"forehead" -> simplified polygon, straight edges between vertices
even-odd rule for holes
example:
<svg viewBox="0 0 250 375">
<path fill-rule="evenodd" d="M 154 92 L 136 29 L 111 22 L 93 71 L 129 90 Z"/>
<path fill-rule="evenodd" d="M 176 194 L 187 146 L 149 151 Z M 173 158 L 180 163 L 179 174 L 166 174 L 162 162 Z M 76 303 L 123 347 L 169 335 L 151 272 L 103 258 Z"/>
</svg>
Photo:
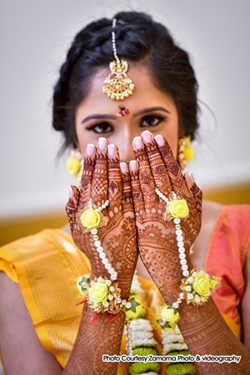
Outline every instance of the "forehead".
<svg viewBox="0 0 250 375">
<path fill-rule="evenodd" d="M 102 88 L 105 87 L 104 81 L 110 73 L 109 68 L 100 68 L 95 75 L 91 78 L 89 91 L 87 95 L 78 107 L 77 112 L 81 111 L 81 115 L 86 115 L 102 111 L 102 113 L 111 113 L 118 110 L 117 109 L 120 105 L 128 108 L 133 112 L 147 107 L 164 106 L 171 108 L 175 107 L 173 99 L 156 87 L 148 70 L 144 67 L 140 65 L 136 66 L 129 65 L 127 76 L 131 79 L 135 86 L 133 94 L 121 101 L 112 100 L 103 93 Z"/>
</svg>

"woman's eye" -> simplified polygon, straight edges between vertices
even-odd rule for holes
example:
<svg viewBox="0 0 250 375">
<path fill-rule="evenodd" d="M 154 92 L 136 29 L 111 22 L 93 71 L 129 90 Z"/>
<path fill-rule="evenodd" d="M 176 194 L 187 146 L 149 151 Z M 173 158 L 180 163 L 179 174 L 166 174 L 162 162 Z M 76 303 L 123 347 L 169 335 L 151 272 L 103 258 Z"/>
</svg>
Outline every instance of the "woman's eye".
<svg viewBox="0 0 250 375">
<path fill-rule="evenodd" d="M 112 126 L 110 124 L 106 123 L 102 123 L 94 125 L 89 128 L 88 129 L 88 130 L 92 130 L 96 133 L 108 133 L 113 131 L 114 130 Z"/>
<path fill-rule="evenodd" d="M 151 115 L 153 116 L 147 116 L 143 118 L 140 126 L 143 127 L 151 127 L 159 125 L 165 118 L 166 117 L 161 116 L 157 116 Z"/>
</svg>

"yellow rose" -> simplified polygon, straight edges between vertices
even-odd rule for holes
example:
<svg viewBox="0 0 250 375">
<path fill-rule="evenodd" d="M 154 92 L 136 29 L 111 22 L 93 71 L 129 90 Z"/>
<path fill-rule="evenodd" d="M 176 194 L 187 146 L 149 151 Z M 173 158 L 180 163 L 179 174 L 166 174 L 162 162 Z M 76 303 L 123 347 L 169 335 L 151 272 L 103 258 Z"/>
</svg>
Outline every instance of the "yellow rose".
<svg viewBox="0 0 250 375">
<path fill-rule="evenodd" d="M 78 158 L 75 156 L 74 156 L 67 160 L 66 166 L 68 170 L 72 175 L 76 175 L 80 172 L 81 168 L 81 164 L 79 158 Z"/>
<path fill-rule="evenodd" d="M 209 283 L 210 281 L 210 286 L 212 289 L 216 287 L 219 283 L 218 280 L 212 277 L 211 276 Z"/>
<path fill-rule="evenodd" d="M 182 199 L 183 200 L 174 200 L 170 202 L 169 207 L 170 214 L 174 217 L 180 218 L 184 218 L 188 216 L 189 212 L 189 209 L 186 200 Z"/>
<path fill-rule="evenodd" d="M 176 326 L 175 325 L 175 324 L 179 319 L 179 312 L 175 309 L 170 306 L 165 305 L 164 307 L 160 309 L 160 314 L 163 319 L 170 323 L 170 325 Z"/>
<path fill-rule="evenodd" d="M 195 276 L 194 281 L 192 285 L 194 289 L 199 295 L 204 296 L 209 296 L 210 294 L 210 284 L 208 278 L 204 275 L 200 274 L 200 275 Z"/>
<path fill-rule="evenodd" d="M 188 162 L 192 160 L 194 156 L 194 151 L 192 146 L 187 146 L 189 147 L 185 147 L 183 151 L 183 154 L 186 161 Z"/>
<path fill-rule="evenodd" d="M 107 287 L 106 283 L 100 282 L 96 282 L 89 290 L 89 296 L 92 298 L 94 302 L 105 302 L 108 298 L 109 293 L 108 286 Z"/>
<path fill-rule="evenodd" d="M 84 211 L 81 216 L 80 219 L 83 226 L 87 228 L 91 228 L 95 227 L 99 224 L 100 220 L 100 216 L 96 211 L 92 209 L 87 209 L 89 210 Z"/>
</svg>

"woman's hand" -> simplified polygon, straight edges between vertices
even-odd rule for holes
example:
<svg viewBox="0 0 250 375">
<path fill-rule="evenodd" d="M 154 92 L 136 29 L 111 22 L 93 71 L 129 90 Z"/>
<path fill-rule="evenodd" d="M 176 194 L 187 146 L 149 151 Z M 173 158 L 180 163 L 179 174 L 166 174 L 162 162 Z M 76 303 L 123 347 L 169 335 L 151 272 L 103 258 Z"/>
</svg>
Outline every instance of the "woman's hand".
<svg viewBox="0 0 250 375">
<path fill-rule="evenodd" d="M 142 133 L 143 141 L 139 136 L 134 140 L 133 145 L 137 162 L 134 161 L 130 163 L 130 170 L 133 199 L 135 211 L 138 236 L 138 245 L 141 257 L 151 276 L 158 287 L 165 301 L 173 302 L 176 297 L 176 291 L 179 287 L 181 278 L 183 277 L 180 262 L 176 238 L 175 225 L 172 220 L 169 222 L 164 220 L 166 209 L 166 203 L 156 194 L 155 190 L 156 186 L 162 194 L 168 198 L 171 191 L 175 192 L 177 196 L 184 198 L 187 202 L 189 209 L 189 217 L 181 220 L 181 227 L 183 234 L 183 239 L 186 255 L 187 263 L 190 271 L 192 266 L 189 259 L 189 251 L 201 228 L 201 219 L 202 193 L 194 182 L 189 190 L 178 164 L 166 140 L 161 136 L 157 136 L 155 140 L 149 131 Z M 166 287 L 168 291 L 168 295 L 166 295 Z"/>
<path fill-rule="evenodd" d="M 105 138 L 99 139 L 99 146 L 97 150 L 93 145 L 88 145 L 84 159 L 84 164 L 80 191 L 74 186 L 71 187 L 70 197 L 66 209 L 74 242 L 78 247 L 88 258 L 91 264 L 91 277 L 105 276 L 110 277 L 108 272 L 99 256 L 97 249 L 94 243 L 93 235 L 89 232 L 83 233 L 84 228 L 81 223 L 80 218 L 81 212 L 88 209 L 89 198 L 92 198 L 93 204 L 97 207 L 102 206 L 108 198 L 109 202 L 108 207 L 101 211 L 107 221 L 107 225 L 98 228 L 98 236 L 107 258 L 109 262 L 118 274 L 117 281 L 122 291 L 122 298 L 128 297 L 137 259 L 138 252 L 136 242 L 136 232 L 129 172 L 127 166 L 123 165 L 123 172 L 120 171 L 120 163 L 118 149 L 113 145 L 109 145 Z"/>
</svg>

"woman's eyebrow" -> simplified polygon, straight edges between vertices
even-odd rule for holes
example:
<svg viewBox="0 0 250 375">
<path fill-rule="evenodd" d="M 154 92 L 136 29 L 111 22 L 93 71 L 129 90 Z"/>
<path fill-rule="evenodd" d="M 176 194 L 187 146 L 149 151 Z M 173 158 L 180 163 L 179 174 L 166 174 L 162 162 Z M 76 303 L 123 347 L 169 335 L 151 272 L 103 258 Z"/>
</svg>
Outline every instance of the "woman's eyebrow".
<svg viewBox="0 0 250 375">
<path fill-rule="evenodd" d="M 89 116 L 88 116 L 80 123 L 83 123 L 89 120 L 94 119 L 117 119 L 117 116 L 110 114 L 94 114 Z"/>
<path fill-rule="evenodd" d="M 163 111 L 169 114 L 171 113 L 166 109 L 163 107 L 152 107 L 150 108 L 146 108 L 137 112 L 132 116 L 135 117 L 136 117 L 141 115 L 147 113 L 155 111 Z"/>
</svg>

